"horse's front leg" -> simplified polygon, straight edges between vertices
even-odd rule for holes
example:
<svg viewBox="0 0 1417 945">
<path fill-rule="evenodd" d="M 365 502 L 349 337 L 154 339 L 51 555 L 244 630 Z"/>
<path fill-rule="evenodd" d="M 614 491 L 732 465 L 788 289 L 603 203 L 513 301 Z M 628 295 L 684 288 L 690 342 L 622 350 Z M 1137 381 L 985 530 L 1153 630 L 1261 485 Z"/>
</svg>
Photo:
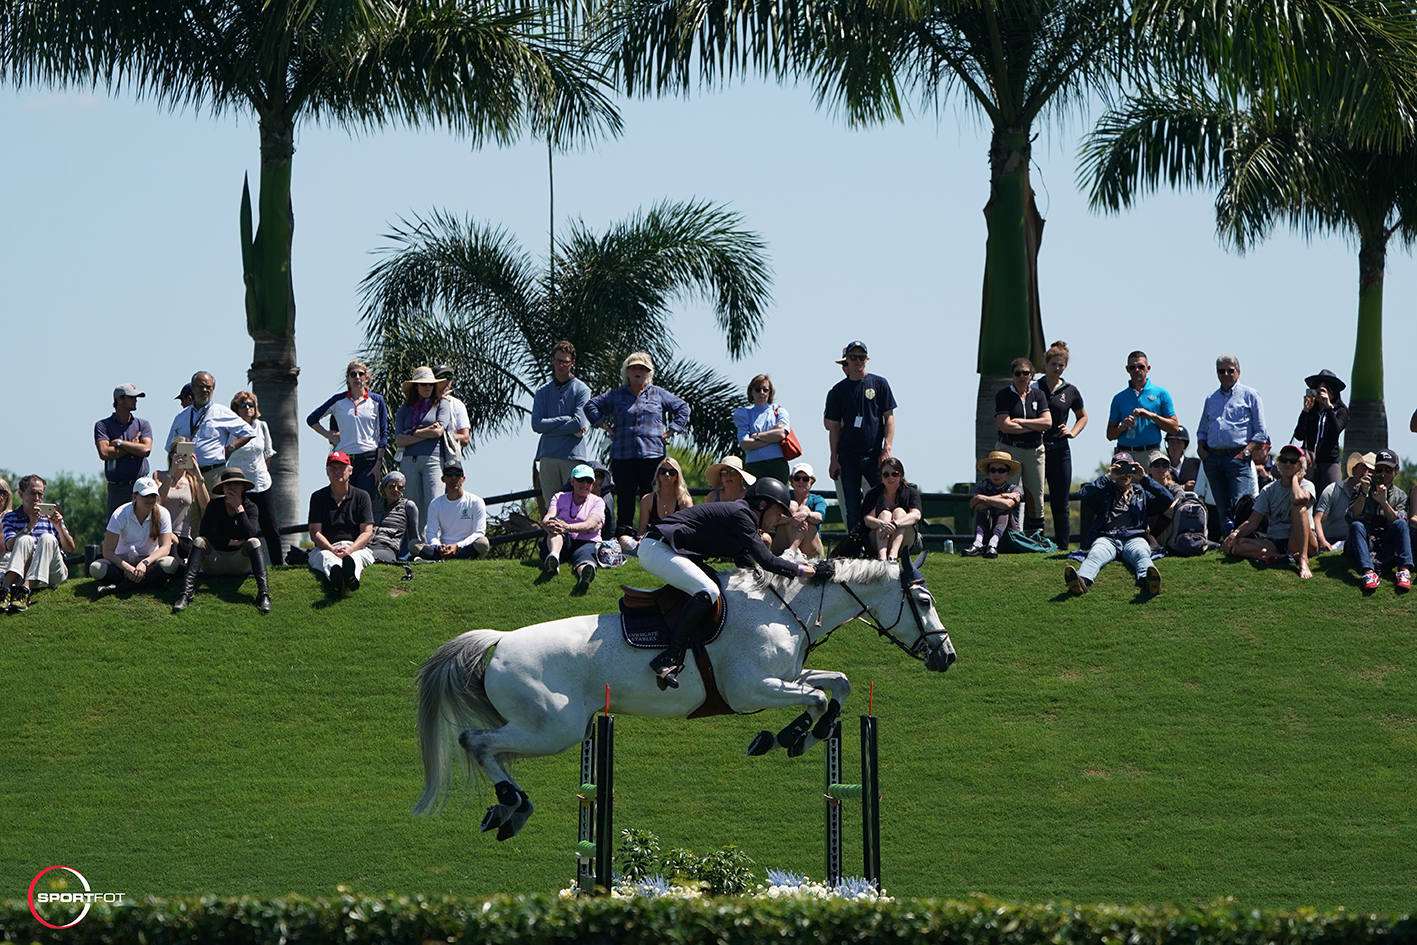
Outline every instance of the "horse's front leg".
<svg viewBox="0 0 1417 945">
<path fill-rule="evenodd" d="M 758 733 L 747 748 L 748 755 L 763 755 L 780 745 L 788 750 L 791 756 L 796 757 L 828 735 L 832 724 L 839 715 L 841 707 L 850 692 L 850 685 L 845 674 L 816 670 L 806 670 L 793 681 L 779 680 L 766 680 L 764 689 L 755 693 L 764 709 L 779 706 L 806 705 L 808 710 L 775 735 L 765 730 Z"/>
</svg>

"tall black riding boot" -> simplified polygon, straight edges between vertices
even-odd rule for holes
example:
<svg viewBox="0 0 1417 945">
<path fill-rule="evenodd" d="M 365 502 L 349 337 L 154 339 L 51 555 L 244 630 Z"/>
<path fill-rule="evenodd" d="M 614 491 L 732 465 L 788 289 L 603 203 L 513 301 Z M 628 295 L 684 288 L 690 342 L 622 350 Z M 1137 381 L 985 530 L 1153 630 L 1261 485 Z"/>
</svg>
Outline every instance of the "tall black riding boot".
<svg viewBox="0 0 1417 945">
<path fill-rule="evenodd" d="M 261 613 L 269 613 L 272 607 L 268 584 L 268 574 L 264 558 L 259 548 L 252 552 L 250 557 L 252 572 L 255 579 L 257 590 L 255 605 Z"/>
<path fill-rule="evenodd" d="M 204 557 L 204 549 L 195 542 L 186 565 L 181 594 L 173 606 L 173 613 L 179 613 L 185 610 L 190 604 L 194 597 L 198 571 L 199 571 Z"/>
<path fill-rule="evenodd" d="M 683 669 L 685 652 L 689 641 L 703 619 L 711 613 L 715 604 L 707 591 L 699 591 L 685 603 L 673 632 L 669 646 L 650 662 L 650 667 L 655 673 L 662 688 L 678 688 L 677 673 Z"/>
</svg>

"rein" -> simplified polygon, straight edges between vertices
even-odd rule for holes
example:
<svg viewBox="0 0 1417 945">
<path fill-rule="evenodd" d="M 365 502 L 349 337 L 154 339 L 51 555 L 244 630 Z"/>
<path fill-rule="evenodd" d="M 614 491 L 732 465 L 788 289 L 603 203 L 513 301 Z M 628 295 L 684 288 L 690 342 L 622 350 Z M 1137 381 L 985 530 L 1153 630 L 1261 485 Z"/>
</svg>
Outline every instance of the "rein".
<svg viewBox="0 0 1417 945">
<path fill-rule="evenodd" d="M 900 607 L 896 618 L 889 626 L 885 626 L 872 610 L 844 580 L 840 585 L 859 605 L 860 610 L 841 624 L 858 621 L 869 627 L 911 657 L 922 662 L 926 660 L 930 646 L 930 636 L 947 636 L 947 631 L 927 631 L 923 619 L 908 589 L 902 587 Z M 913 646 L 907 646 L 890 632 L 902 621 L 907 598 L 921 636 Z M 837 628 L 833 628 L 815 640 L 806 624 L 774 585 L 768 586 L 786 610 L 791 614 L 808 638 L 808 654 L 824 643 Z M 821 604 L 814 626 L 820 627 Z M 821 596 L 824 603 L 826 583 L 823 583 Z"/>
</svg>

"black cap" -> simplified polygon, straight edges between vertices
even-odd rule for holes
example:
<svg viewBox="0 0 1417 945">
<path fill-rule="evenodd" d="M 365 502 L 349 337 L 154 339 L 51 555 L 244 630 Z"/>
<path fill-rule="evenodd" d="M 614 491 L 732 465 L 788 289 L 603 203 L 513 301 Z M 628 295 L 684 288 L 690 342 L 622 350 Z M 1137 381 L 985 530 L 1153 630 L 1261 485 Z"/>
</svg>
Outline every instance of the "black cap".
<svg viewBox="0 0 1417 945">
<path fill-rule="evenodd" d="M 1390 466 L 1395 470 L 1400 469 L 1401 465 L 1398 457 L 1396 453 L 1389 449 L 1383 449 L 1376 452 L 1374 463 L 1374 467 L 1381 465 L 1386 465 Z"/>
<path fill-rule="evenodd" d="M 190 382 L 183 385 L 179 394 L 175 399 L 180 400 L 187 397 L 193 397 L 193 391 Z"/>
<path fill-rule="evenodd" d="M 1166 434 L 1165 440 L 1178 439 L 1188 444 L 1191 442 L 1189 433 L 1185 427 L 1178 425 L 1176 432 Z"/>
<path fill-rule="evenodd" d="M 465 476 L 464 470 L 462 464 L 457 461 L 449 461 L 442 464 L 442 472 L 444 476 L 450 473 L 455 473 L 459 476 Z"/>
</svg>

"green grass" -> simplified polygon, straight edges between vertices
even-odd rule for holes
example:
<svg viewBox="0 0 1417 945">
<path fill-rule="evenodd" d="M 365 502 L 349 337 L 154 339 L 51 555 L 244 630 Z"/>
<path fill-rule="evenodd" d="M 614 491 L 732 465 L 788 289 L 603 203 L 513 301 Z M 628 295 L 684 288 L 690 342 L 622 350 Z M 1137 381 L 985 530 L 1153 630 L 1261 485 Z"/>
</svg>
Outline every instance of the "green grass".
<svg viewBox="0 0 1417 945">
<path fill-rule="evenodd" d="M 842 629 L 811 663 L 848 672 L 857 690 L 845 711 L 849 757 L 871 680 L 881 721 L 883 875 L 896 896 L 959 896 L 975 891 L 1006 899 L 1202 904 L 1226 895 L 1252 907 L 1408 912 L 1417 892 L 1417 822 L 1410 813 L 1417 770 L 1417 697 L 1411 655 L 1416 601 L 1395 597 L 1390 583 L 1365 600 L 1339 557 L 1319 558 L 1316 579 L 1217 558 L 1161 561 L 1166 593 L 1143 603 L 1117 564 L 1107 569 L 1087 598 L 1066 597 L 1059 559 L 1005 557 L 993 562 L 932 556 L 926 572 L 961 659 L 946 675 L 930 674 L 859 625 Z M 35 872 L 59 862 L 84 872 L 96 889 L 139 895 L 331 895 L 338 884 L 370 893 L 550 893 L 572 882 L 577 755 L 523 762 L 516 771 L 538 808 L 522 835 L 501 845 L 476 830 L 491 791 L 432 820 L 408 816 L 422 785 L 414 738 L 412 676 L 439 643 L 470 627 L 510 628 L 558 616 L 613 610 L 617 581 L 649 583 L 635 563 L 602 575 L 586 598 L 571 597 L 569 576 L 537 587 L 537 571 L 517 561 L 422 566 L 409 584 L 391 567 L 369 568 L 363 589 L 345 601 L 325 601 L 308 571 L 283 568 L 271 576 L 276 611 L 263 619 L 251 604 L 251 582 L 202 594 L 183 616 L 169 615 L 171 597 L 93 600 L 87 579 L 41 594 L 28 614 L 0 618 L 0 897 L 21 898 Z M 792 712 L 674 723 L 619 717 L 616 823 L 655 832 L 664 844 L 704 852 L 735 843 L 759 864 L 822 876 L 821 755 L 744 757 L 752 733 L 786 724 Z M 858 808 L 848 806 L 848 871 L 859 872 Z"/>
</svg>

